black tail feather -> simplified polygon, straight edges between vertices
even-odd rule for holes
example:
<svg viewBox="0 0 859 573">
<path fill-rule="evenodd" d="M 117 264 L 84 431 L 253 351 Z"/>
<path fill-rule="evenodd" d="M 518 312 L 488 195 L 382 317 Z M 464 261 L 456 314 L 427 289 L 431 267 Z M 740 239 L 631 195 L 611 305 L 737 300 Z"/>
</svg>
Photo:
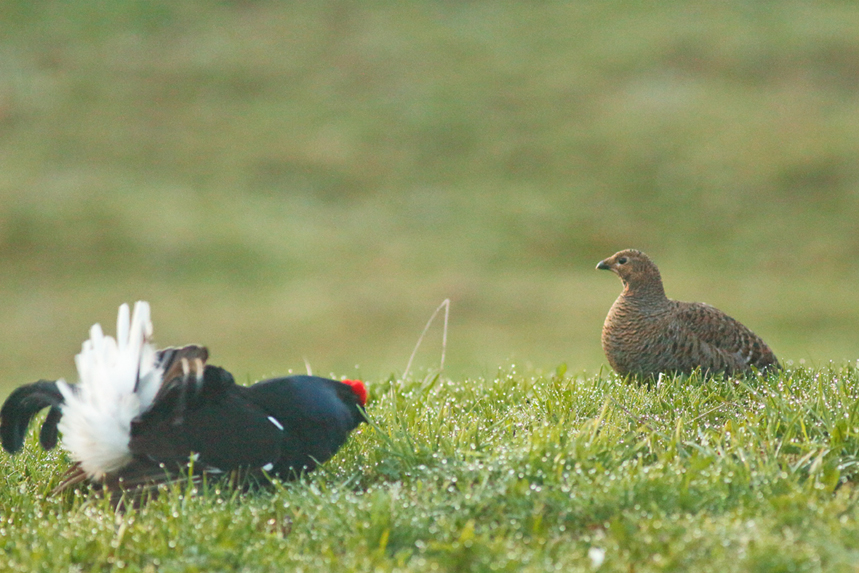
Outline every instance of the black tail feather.
<svg viewBox="0 0 859 573">
<path fill-rule="evenodd" d="M 19 387 L 8 397 L 0 410 L 0 439 L 2 439 L 2 446 L 8 453 L 15 453 L 22 448 L 29 424 L 33 417 L 44 408 L 52 407 L 41 430 L 40 441 L 45 449 L 50 449 L 56 445 L 57 439 L 57 425 L 62 415 L 60 408 L 64 401 L 55 381 L 40 380 L 36 382 Z"/>
<path fill-rule="evenodd" d="M 56 445 L 58 440 L 58 433 L 57 426 L 62 416 L 62 409 L 56 405 L 51 407 L 42 426 L 39 437 L 40 443 L 45 450 L 53 449 Z"/>
</svg>

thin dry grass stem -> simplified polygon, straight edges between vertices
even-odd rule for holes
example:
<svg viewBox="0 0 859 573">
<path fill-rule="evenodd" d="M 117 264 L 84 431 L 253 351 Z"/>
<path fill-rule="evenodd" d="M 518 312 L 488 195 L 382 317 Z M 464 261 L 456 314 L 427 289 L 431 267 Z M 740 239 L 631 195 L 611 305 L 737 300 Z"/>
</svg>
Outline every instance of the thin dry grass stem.
<svg viewBox="0 0 859 573">
<path fill-rule="evenodd" d="M 403 374 L 401 378 L 405 379 L 409 372 L 415 356 L 427 332 L 440 310 L 443 308 L 445 309 L 444 316 L 441 357 L 440 361 L 439 372 L 443 371 L 444 367 L 450 307 L 450 298 L 443 301 L 435 310 L 429 319 L 426 325 L 418 339 L 416 344 L 411 354 Z"/>
<path fill-rule="evenodd" d="M 700 420 L 713 413 L 725 407 L 723 403 L 712 408 L 690 420 L 690 423 L 696 423 Z"/>
</svg>

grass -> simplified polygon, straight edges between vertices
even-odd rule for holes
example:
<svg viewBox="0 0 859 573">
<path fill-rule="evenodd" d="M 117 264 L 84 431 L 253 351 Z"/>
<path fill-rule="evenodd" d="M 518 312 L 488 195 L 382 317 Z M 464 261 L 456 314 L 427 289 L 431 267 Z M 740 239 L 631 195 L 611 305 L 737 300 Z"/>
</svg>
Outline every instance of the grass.
<svg viewBox="0 0 859 573">
<path fill-rule="evenodd" d="M 179 486 L 141 509 L 118 514 L 85 491 L 62 499 L 47 494 L 67 464 L 62 454 L 39 452 L 33 434 L 24 453 L 5 462 L 0 497 L 0 569 L 30 571 L 123 569 L 131 571 L 273 570 L 334 571 L 855 571 L 859 551 L 859 493 L 854 486 L 859 470 L 859 369 L 853 364 L 815 369 L 797 368 L 773 375 L 740 379 L 663 379 L 654 389 L 630 385 L 612 375 L 569 375 L 562 366 L 553 374 L 539 375 L 507 367 L 484 379 L 455 380 L 430 374 L 426 379 L 380 381 L 372 384 L 368 412 L 374 423 L 362 426 L 333 460 L 300 482 L 276 485 L 273 490 L 244 494 L 211 483 L 193 495 Z"/>
<path fill-rule="evenodd" d="M 305 481 L 252 495 L 171 493 L 139 511 L 118 516 L 87 495 L 62 500 L 46 495 L 67 461 L 32 448 L 5 463 L 0 486 L 0 569 L 265 570 L 590 570 L 605 550 L 604 571 L 855 571 L 857 539 L 855 482 L 857 303 L 859 189 L 859 9 L 850 3 L 668 1 L 650 6 L 623 0 L 568 2 L 365 2 L 0 0 L 0 364 L 0 395 L 36 378 L 74 377 L 72 357 L 95 320 L 110 328 L 120 302 L 151 301 L 159 346 L 203 342 L 217 363 L 247 381 L 306 367 L 370 380 L 375 428 L 363 427 L 331 463 Z M 665 382 L 653 391 L 629 386 L 605 373 L 598 331 L 621 285 L 593 268 L 597 261 L 624 247 L 643 248 L 659 263 L 669 297 L 713 303 L 763 336 L 790 370 L 780 378 Z M 426 317 L 445 298 L 452 300 L 446 379 L 397 381 Z M 414 361 L 418 368 L 437 362 L 437 325 Z M 561 361 L 577 374 L 550 374 Z"/>
</svg>

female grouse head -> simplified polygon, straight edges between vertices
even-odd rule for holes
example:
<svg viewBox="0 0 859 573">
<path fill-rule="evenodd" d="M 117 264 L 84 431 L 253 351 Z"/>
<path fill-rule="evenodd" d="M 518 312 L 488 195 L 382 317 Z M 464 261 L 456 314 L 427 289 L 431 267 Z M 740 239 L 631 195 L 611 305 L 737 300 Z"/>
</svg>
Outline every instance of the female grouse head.
<svg viewBox="0 0 859 573">
<path fill-rule="evenodd" d="M 664 296 L 662 281 L 658 268 L 648 257 L 645 253 L 634 249 L 628 249 L 617 252 L 610 257 L 599 262 L 596 268 L 603 270 L 610 270 L 619 276 L 624 286 L 624 294 L 651 293 Z"/>
</svg>

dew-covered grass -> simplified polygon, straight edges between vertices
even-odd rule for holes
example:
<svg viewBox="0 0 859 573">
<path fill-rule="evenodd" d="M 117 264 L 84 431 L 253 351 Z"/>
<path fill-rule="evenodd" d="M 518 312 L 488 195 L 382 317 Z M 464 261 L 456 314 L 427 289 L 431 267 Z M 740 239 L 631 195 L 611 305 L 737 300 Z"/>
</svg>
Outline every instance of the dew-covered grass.
<svg viewBox="0 0 859 573">
<path fill-rule="evenodd" d="M 634 385 L 610 375 L 567 374 L 563 366 L 548 376 L 508 367 L 482 379 L 451 380 L 442 376 L 373 382 L 367 411 L 372 422 L 361 427 L 336 457 L 314 474 L 261 491 L 242 493 L 213 482 L 193 491 L 180 484 L 139 509 L 117 512 L 87 490 L 59 497 L 49 493 L 68 463 L 63 454 L 40 452 L 33 432 L 22 454 L 4 460 L 0 504 L 0 571 L 110 570 L 149 571 L 811 571 L 854 571 L 859 557 L 859 495 L 853 486 L 859 471 L 859 372 L 852 364 L 738 379 L 663 379 L 653 388 Z"/>
</svg>

